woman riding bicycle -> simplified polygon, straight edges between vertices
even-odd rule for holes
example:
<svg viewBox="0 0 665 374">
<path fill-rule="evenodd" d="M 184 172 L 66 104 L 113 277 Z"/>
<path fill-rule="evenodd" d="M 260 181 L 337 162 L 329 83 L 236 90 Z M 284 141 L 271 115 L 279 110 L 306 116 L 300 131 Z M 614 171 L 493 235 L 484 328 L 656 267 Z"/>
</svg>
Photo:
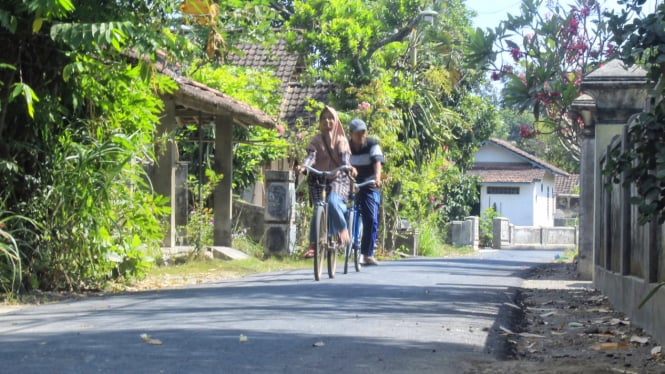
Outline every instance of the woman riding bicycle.
<svg viewBox="0 0 665 374">
<path fill-rule="evenodd" d="M 350 167 L 350 148 L 341 122 L 336 111 L 331 107 L 327 106 L 322 109 L 319 118 L 319 128 L 320 132 L 311 139 L 307 147 L 307 155 L 301 165 L 296 166 L 296 173 L 306 173 L 306 165 L 322 171 L 333 170 L 343 165 Z M 350 181 L 346 172 L 339 172 L 331 179 L 325 180 L 326 176 L 317 176 L 312 174 L 308 176 L 310 203 L 314 206 L 322 200 L 323 188 L 327 188 L 327 198 L 329 217 L 330 235 L 339 235 L 339 239 L 342 244 L 348 244 L 350 238 L 345 217 L 350 186 Z M 313 257 L 316 239 L 314 228 L 314 216 L 310 222 L 309 248 L 305 254 L 306 258 Z"/>
</svg>

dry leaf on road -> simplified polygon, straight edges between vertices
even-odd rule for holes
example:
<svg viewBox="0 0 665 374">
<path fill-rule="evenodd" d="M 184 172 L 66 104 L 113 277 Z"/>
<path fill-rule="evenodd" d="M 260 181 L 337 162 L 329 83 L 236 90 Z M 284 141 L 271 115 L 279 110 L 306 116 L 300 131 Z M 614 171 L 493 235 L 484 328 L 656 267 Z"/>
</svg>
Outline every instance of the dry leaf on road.
<svg viewBox="0 0 665 374">
<path fill-rule="evenodd" d="M 630 342 L 633 342 L 641 344 L 646 344 L 649 342 L 649 338 L 647 337 L 643 337 L 635 335 L 634 335 L 630 338 Z"/>
<path fill-rule="evenodd" d="M 625 342 L 611 342 L 607 343 L 600 343 L 595 345 L 591 347 L 592 349 L 601 351 L 606 350 L 612 350 L 625 349 L 630 347 L 630 344 Z"/>
<path fill-rule="evenodd" d="M 148 344 L 153 345 L 161 345 L 163 344 L 161 340 L 157 339 L 152 339 L 149 334 L 144 333 L 139 336 Z"/>
</svg>

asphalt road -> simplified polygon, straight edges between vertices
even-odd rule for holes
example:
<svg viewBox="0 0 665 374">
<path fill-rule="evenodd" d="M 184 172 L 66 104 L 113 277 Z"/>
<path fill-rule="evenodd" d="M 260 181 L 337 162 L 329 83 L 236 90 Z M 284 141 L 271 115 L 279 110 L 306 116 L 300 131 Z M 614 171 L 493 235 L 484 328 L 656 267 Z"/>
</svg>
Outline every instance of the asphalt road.
<svg viewBox="0 0 665 374">
<path fill-rule="evenodd" d="M 315 282 L 311 271 L 275 272 L 192 287 L 104 297 L 94 297 L 48 305 L 26 307 L 0 314 L 0 373 L 376 373 L 463 373 L 476 364 L 490 362 L 501 349 L 499 332 L 516 287 L 521 285 L 520 273 L 533 265 L 553 261 L 556 251 L 491 251 L 487 250 L 474 257 L 447 259 L 418 258 L 389 262 L 344 275 L 339 266 L 336 278 Z M 148 334 L 153 344 L 149 343 L 141 334 Z"/>
</svg>

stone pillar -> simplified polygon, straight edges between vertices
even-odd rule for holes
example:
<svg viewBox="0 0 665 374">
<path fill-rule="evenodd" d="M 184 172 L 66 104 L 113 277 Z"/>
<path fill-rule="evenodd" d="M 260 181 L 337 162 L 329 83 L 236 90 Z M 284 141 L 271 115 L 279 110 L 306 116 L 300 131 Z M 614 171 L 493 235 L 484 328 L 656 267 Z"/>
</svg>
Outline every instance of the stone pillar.
<svg viewBox="0 0 665 374">
<path fill-rule="evenodd" d="M 189 218 L 189 198 L 190 200 L 188 184 L 187 185 L 188 176 L 189 162 L 178 161 L 176 164 L 176 186 L 175 190 L 176 196 L 176 202 L 175 221 L 176 227 L 183 227 L 187 225 Z M 177 245 L 183 245 L 183 236 L 187 232 L 176 232 L 176 241 Z"/>
<path fill-rule="evenodd" d="M 463 234 L 463 221 L 452 221 L 449 223 L 449 227 L 451 239 L 451 244 L 454 246 L 462 246 L 466 245 Z"/>
<path fill-rule="evenodd" d="M 510 229 L 509 220 L 504 217 L 497 217 L 493 219 L 493 227 L 492 248 L 497 249 L 505 248 L 510 245 Z"/>
<path fill-rule="evenodd" d="M 595 141 L 594 114 L 596 110 L 595 100 L 590 95 L 582 95 L 573 102 L 573 113 L 582 117 L 585 126 L 581 141 L 580 172 L 579 225 L 578 256 L 577 270 L 581 278 L 585 280 L 591 280 L 593 276 L 594 252 L 594 220 L 595 214 L 594 210 L 595 162 Z"/>
<path fill-rule="evenodd" d="M 176 175 L 178 156 L 178 150 L 174 138 L 174 133 L 177 127 L 175 112 L 175 104 L 172 98 L 163 98 L 164 106 L 164 112 L 162 116 L 155 135 L 155 139 L 167 139 L 164 144 L 158 144 L 155 150 L 156 164 L 152 174 L 152 182 L 156 193 L 168 197 L 171 211 L 168 220 L 167 231 L 161 246 L 172 249 L 176 246 L 176 214 L 177 210 L 176 203 Z"/>
<path fill-rule="evenodd" d="M 216 130 L 215 145 L 214 172 L 223 174 L 223 178 L 215 188 L 214 193 L 214 246 L 219 246 L 232 247 L 232 190 L 233 168 L 232 164 L 233 156 L 232 131 L 233 133 L 233 121 L 231 117 L 215 118 L 215 132 Z"/>
<path fill-rule="evenodd" d="M 580 188 L 579 211 L 579 238 L 578 243 L 579 261 L 577 266 L 577 270 L 582 280 L 591 280 L 593 275 L 594 253 L 594 231 L 595 223 L 594 198 L 595 161 L 594 132 L 592 127 L 582 139 L 580 167 Z"/>
<path fill-rule="evenodd" d="M 295 187 L 294 183 L 295 179 L 294 174 L 290 171 L 280 171 L 268 170 L 265 175 L 266 185 L 266 204 L 264 216 L 265 225 L 264 242 L 264 253 L 271 255 L 286 255 L 293 254 L 295 250 L 296 233 L 295 216 Z"/>
<path fill-rule="evenodd" d="M 470 227 L 470 232 L 471 230 L 470 236 L 471 242 L 470 244 L 474 250 L 479 248 L 479 217 L 475 216 L 468 216 L 470 217 L 465 217 L 465 220 Z"/>
</svg>

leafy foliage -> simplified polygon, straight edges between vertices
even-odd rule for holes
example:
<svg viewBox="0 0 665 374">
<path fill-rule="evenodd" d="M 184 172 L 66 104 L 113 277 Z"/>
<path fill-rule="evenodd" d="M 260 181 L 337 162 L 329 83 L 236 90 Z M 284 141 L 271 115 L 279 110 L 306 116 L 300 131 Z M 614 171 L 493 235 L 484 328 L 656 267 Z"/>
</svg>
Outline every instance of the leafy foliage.
<svg viewBox="0 0 665 374">
<path fill-rule="evenodd" d="M 628 65 L 637 64 L 644 65 L 652 82 L 656 82 L 654 89 L 655 102 L 651 110 L 640 114 L 629 129 L 629 147 L 624 151 L 620 150 L 612 154 L 606 167 L 604 173 L 614 176 L 614 183 L 623 183 L 625 187 L 635 182 L 636 192 L 630 201 L 638 206 L 641 223 L 656 221 L 660 224 L 665 223 L 665 151 L 663 134 L 665 129 L 665 101 L 662 94 L 665 90 L 665 84 L 662 79 L 664 62 L 662 53 L 665 43 L 661 37 L 665 21 L 665 5 L 659 4 L 653 13 L 633 18 L 632 22 L 627 21 L 634 15 L 641 15 L 643 0 L 625 1 L 625 7 L 620 14 L 613 14 L 610 23 L 614 33 L 616 42 L 621 45 L 620 54 L 622 60 Z"/>
<path fill-rule="evenodd" d="M 80 289 L 101 288 L 107 280 L 141 277 L 150 266 L 152 253 L 158 250 L 164 233 L 160 220 L 167 211 L 167 200 L 152 193 L 145 167 L 153 162 L 153 132 L 162 110 L 160 95 L 171 92 L 175 85 L 170 79 L 154 74 L 147 64 L 130 65 L 119 51 L 131 48 L 151 56 L 155 45 L 174 46 L 174 55 L 182 55 L 188 42 L 168 32 L 169 16 L 173 9 L 169 1 L 153 1 L 150 7 L 134 2 L 101 3 L 90 1 L 78 1 L 75 8 L 69 0 L 14 2 L 0 13 L 0 43 L 7 46 L 0 53 L 0 105 L 0 182 L 4 209 L 26 219 L 12 222 L 29 222 L 10 232 L 19 254 L 23 288 L 60 289 Z"/>
<path fill-rule="evenodd" d="M 389 220 L 384 226 L 389 228 L 398 217 L 409 219 L 415 225 L 431 224 L 441 229 L 445 221 L 466 213 L 476 197 L 475 181 L 462 175 L 472 162 L 472 156 L 478 144 L 489 137 L 498 123 L 495 107 L 485 100 L 471 95 L 472 90 L 479 86 L 482 77 L 465 57 L 470 36 L 470 14 L 461 1 L 431 2 L 417 0 L 362 2 L 361 1 L 293 1 L 294 12 L 286 24 L 301 31 L 289 35 L 294 48 L 308 55 L 309 78 L 334 82 L 337 89 L 332 97 L 333 105 L 340 110 L 343 123 L 358 115 L 368 123 L 370 136 L 377 137 L 388 159 L 383 171 L 386 177 L 385 191 L 401 186 L 402 194 L 393 196 L 387 193 L 383 205 Z M 438 14 L 432 23 L 425 22 L 420 12 L 431 4 Z"/>
<path fill-rule="evenodd" d="M 499 216 L 498 212 L 492 207 L 487 207 L 481 214 L 479 225 L 479 245 L 482 247 L 493 247 L 493 220 Z"/>
<path fill-rule="evenodd" d="M 241 101 L 262 109 L 266 113 L 274 116 L 278 114 L 281 98 L 279 90 L 280 80 L 274 77 L 273 72 L 230 66 L 219 66 L 211 64 L 194 64 L 188 74 L 194 79 L 220 91 Z M 253 185 L 261 174 L 261 167 L 270 161 L 282 158 L 286 155 L 288 145 L 285 139 L 281 138 L 279 131 L 284 129 L 280 126 L 277 130 L 258 127 L 242 128 L 235 126 L 233 136 L 234 141 L 233 180 L 233 189 L 240 191 Z M 190 164 L 190 171 L 192 175 L 200 175 L 200 166 L 204 170 L 213 168 L 210 163 L 213 158 L 214 150 L 212 144 L 198 144 L 197 140 L 200 136 L 204 139 L 214 139 L 214 128 L 202 126 L 189 126 L 178 130 L 178 135 L 180 139 L 181 159 L 186 160 L 193 160 Z M 202 147 L 203 165 L 199 159 L 199 147 Z M 200 130 L 204 134 L 197 134 Z M 207 183 L 204 179 L 201 183 Z"/>
<path fill-rule="evenodd" d="M 16 215 L 0 209 L 0 292 L 10 295 L 19 291 L 21 286 L 23 273 L 23 267 L 21 251 L 23 244 L 17 241 L 18 234 L 24 232 L 34 235 L 33 229 L 37 229 L 38 225 L 35 221 L 27 217 Z"/>
<path fill-rule="evenodd" d="M 572 5 L 564 6 L 557 1 L 523 0 L 520 9 L 521 15 L 511 15 L 494 30 L 477 30 L 473 46 L 473 56 L 491 67 L 493 80 L 501 80 L 505 85 L 502 93 L 504 105 L 519 111 L 531 111 L 534 119 L 532 128 L 525 127 L 522 136 L 529 138 L 542 134 L 556 134 L 563 147 L 569 151 L 575 160 L 579 160 L 581 135 L 584 124 L 578 116 L 571 116 L 571 104 L 580 94 L 579 85 L 583 76 L 599 66 L 605 60 L 612 57 L 616 46 L 610 42 L 611 35 L 599 1 L 592 0 L 576 0 Z"/>
</svg>

